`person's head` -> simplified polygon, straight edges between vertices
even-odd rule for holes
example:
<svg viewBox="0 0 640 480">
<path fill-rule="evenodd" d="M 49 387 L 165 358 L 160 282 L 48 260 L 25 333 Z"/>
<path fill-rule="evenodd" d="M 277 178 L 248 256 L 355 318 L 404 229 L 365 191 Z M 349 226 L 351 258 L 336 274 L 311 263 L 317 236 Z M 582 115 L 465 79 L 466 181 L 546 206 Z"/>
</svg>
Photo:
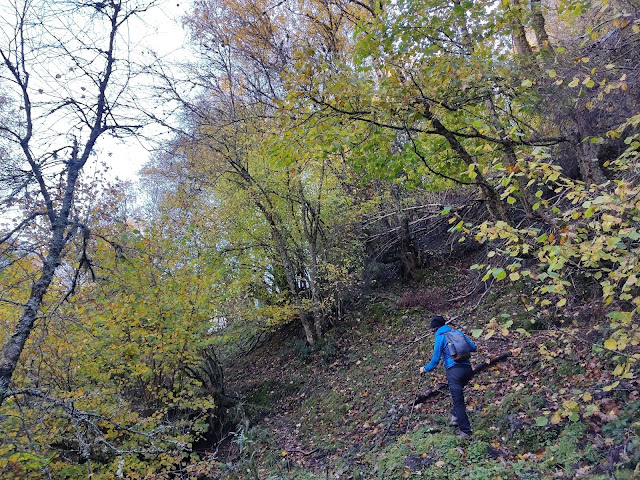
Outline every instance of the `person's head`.
<svg viewBox="0 0 640 480">
<path fill-rule="evenodd" d="M 433 332 L 437 330 L 441 327 L 445 325 L 445 320 L 443 316 L 437 315 L 438 316 L 433 316 L 431 319 L 430 326 Z"/>
</svg>

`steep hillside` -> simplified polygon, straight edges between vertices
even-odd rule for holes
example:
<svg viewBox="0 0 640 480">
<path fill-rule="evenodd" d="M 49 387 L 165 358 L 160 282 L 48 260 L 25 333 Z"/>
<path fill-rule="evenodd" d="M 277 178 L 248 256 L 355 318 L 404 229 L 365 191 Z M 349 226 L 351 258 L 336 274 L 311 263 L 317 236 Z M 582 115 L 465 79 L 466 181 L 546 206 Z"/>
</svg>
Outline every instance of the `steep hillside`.
<svg viewBox="0 0 640 480">
<path fill-rule="evenodd" d="M 506 286 L 450 305 L 446 301 L 464 281 L 448 268 L 418 283 L 376 293 L 360 301 L 343 324 L 335 326 L 326 342 L 313 351 L 289 335 L 276 336 L 245 359 L 237 359 L 227 373 L 229 388 L 245 399 L 250 416 L 216 454 L 216 463 L 201 467 L 208 478 L 292 478 L 393 479 L 417 477 L 451 479 L 639 478 L 640 399 L 637 379 L 611 387 L 612 380 L 604 367 L 599 345 L 605 333 L 590 328 L 587 315 L 576 313 L 580 320 L 551 318 L 545 324 L 533 323 L 520 304 L 523 293 Z M 452 324 L 475 336 L 480 350 L 473 360 L 476 364 L 510 351 L 512 356 L 475 376 L 465 393 L 474 432 L 472 441 L 459 440 L 447 422 L 451 399 L 445 390 L 416 405 L 415 398 L 445 381 L 442 366 L 434 374 L 420 375 L 418 370 L 431 357 L 433 341 L 427 321 L 436 311 L 453 319 Z M 498 333 L 490 335 L 492 319 Z"/>
</svg>

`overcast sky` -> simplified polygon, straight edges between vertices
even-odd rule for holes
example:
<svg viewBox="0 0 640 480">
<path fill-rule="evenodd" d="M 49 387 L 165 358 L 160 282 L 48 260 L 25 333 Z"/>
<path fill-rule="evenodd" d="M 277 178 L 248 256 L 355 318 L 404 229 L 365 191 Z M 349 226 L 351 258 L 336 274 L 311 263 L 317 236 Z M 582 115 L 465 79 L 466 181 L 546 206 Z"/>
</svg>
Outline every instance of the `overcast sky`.
<svg viewBox="0 0 640 480">
<path fill-rule="evenodd" d="M 186 1 L 176 0 L 160 0 L 158 6 L 146 13 L 141 20 L 134 20 L 130 28 L 131 36 L 141 43 L 135 47 L 134 54 L 141 54 L 146 50 L 152 50 L 168 61 L 184 59 L 184 52 L 182 48 L 185 42 L 185 36 L 181 24 L 183 16 L 189 11 L 191 0 Z M 105 137 L 99 146 L 98 161 L 105 161 L 112 169 L 111 176 L 126 180 L 135 180 L 139 170 L 149 158 L 149 145 L 143 145 L 139 139 L 129 138 L 124 142 L 119 143 L 109 138 Z"/>
</svg>

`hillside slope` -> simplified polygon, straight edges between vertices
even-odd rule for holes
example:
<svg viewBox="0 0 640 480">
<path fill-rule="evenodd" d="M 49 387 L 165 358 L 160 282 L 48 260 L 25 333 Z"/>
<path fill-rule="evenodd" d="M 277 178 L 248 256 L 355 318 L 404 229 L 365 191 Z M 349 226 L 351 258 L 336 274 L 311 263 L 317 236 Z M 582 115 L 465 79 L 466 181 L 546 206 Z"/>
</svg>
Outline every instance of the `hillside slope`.
<svg viewBox="0 0 640 480">
<path fill-rule="evenodd" d="M 599 349 L 603 332 L 593 329 L 580 312 L 574 312 L 579 321 L 567 318 L 533 323 L 520 304 L 523 293 L 506 286 L 450 305 L 445 301 L 464 280 L 451 275 L 450 269 L 414 285 L 387 290 L 362 299 L 343 324 L 335 326 L 326 342 L 313 351 L 289 336 L 276 336 L 245 359 L 236 359 L 227 372 L 229 388 L 245 399 L 250 415 L 206 469 L 206 478 L 290 478 L 397 479 L 403 478 L 482 479 L 639 478 L 640 397 L 637 377 L 612 387 L 611 367 L 616 363 Z M 454 319 L 451 323 L 474 337 L 480 349 L 473 362 L 477 363 L 510 351 L 513 356 L 478 374 L 466 389 L 466 398 L 474 432 L 473 441 L 461 441 L 447 422 L 451 402 L 446 390 L 416 406 L 415 398 L 445 380 L 442 367 L 428 375 L 419 375 L 418 368 L 428 362 L 432 352 L 433 339 L 427 321 L 436 311 Z M 601 365 L 604 358 L 612 365 Z"/>
</svg>

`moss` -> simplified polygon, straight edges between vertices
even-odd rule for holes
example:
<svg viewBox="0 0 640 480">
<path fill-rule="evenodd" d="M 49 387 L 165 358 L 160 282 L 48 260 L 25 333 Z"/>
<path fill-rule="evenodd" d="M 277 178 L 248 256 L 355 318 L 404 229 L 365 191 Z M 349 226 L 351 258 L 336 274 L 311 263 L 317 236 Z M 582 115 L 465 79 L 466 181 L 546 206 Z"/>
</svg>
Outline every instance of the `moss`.
<svg viewBox="0 0 640 480">
<path fill-rule="evenodd" d="M 454 284 L 458 279 L 456 270 L 448 267 L 444 267 L 440 268 L 432 268 L 419 270 L 418 274 L 416 278 L 422 285 L 430 287 L 442 287 Z"/>
<path fill-rule="evenodd" d="M 371 321 L 376 322 L 380 322 L 386 317 L 389 307 L 386 301 L 378 301 L 378 302 L 370 304 L 367 310 L 367 315 Z"/>
<path fill-rule="evenodd" d="M 557 374 L 563 377 L 567 377 L 579 375 L 584 374 L 586 371 L 584 367 L 578 363 L 574 361 L 569 361 L 558 359 L 557 362 Z"/>
<path fill-rule="evenodd" d="M 315 437 L 320 437 L 325 436 L 329 427 L 343 424 L 347 413 L 352 406 L 346 397 L 330 390 L 304 400 L 299 410 L 304 413 L 306 420 L 301 425 L 301 433 L 307 435 L 312 435 Z"/>
<path fill-rule="evenodd" d="M 543 428 L 537 427 L 523 429 L 513 436 L 513 438 L 517 447 L 516 451 L 521 453 L 528 452 L 534 452 L 554 443 L 557 439 L 560 433 L 560 428 L 548 427 Z"/>
<path fill-rule="evenodd" d="M 560 434 L 555 444 L 547 448 L 546 464 L 550 466 L 561 467 L 566 477 L 572 477 L 578 465 L 584 461 L 583 455 L 580 449 L 581 439 L 588 428 L 581 422 L 568 424 Z"/>
<path fill-rule="evenodd" d="M 530 331 L 539 328 L 539 324 L 533 316 L 528 312 L 525 311 L 512 317 L 513 323 L 513 328 L 516 329 L 522 328 L 526 331 Z"/>
<path fill-rule="evenodd" d="M 459 441 L 455 435 L 442 433 L 431 434 L 429 429 L 423 428 L 412 434 L 402 438 L 382 451 L 374 457 L 369 456 L 375 463 L 375 478 L 392 480 L 416 476 L 437 480 L 464 479 L 483 480 L 489 478 L 496 479 L 501 478 L 505 479 L 514 478 L 514 473 L 510 466 L 497 458 L 492 458 L 489 454 L 489 443 L 476 440 L 471 442 Z"/>
</svg>

